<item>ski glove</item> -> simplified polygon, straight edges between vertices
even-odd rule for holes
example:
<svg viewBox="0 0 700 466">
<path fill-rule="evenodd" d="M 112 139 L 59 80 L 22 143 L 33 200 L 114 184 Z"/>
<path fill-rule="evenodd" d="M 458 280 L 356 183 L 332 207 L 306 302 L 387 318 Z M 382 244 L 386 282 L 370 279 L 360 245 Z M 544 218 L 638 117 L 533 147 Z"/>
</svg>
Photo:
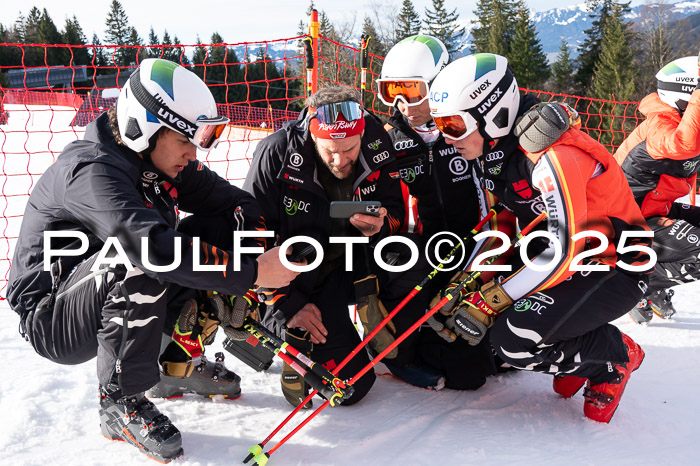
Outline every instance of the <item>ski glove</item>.
<svg viewBox="0 0 700 466">
<path fill-rule="evenodd" d="M 250 337 L 250 333 L 243 328 L 246 317 L 250 316 L 255 320 L 259 320 L 258 315 L 259 298 L 256 292 L 251 289 L 245 295 L 237 296 L 215 295 L 221 297 L 220 304 L 222 308 L 219 315 L 222 316 L 221 322 L 224 332 L 228 338 L 239 341 L 243 341 Z"/>
<path fill-rule="evenodd" d="M 383 304 L 378 297 L 379 287 L 376 275 L 370 275 L 360 280 L 354 282 L 356 298 L 357 298 L 357 309 L 363 328 L 365 337 L 370 334 L 388 314 Z M 395 341 L 394 336 L 396 332 L 395 326 L 390 319 L 385 326 L 380 330 L 370 342 L 371 348 L 379 354 L 383 351 Z M 384 358 L 391 359 L 395 358 L 398 354 L 398 348 L 393 348 Z"/>
<path fill-rule="evenodd" d="M 443 312 L 444 308 L 434 315 L 435 319 L 429 322 L 432 328 L 444 339 L 449 342 L 455 341 L 458 336 L 466 340 L 472 346 L 479 344 L 485 335 L 488 328 L 492 326 L 497 316 L 514 303 L 497 281 L 492 280 L 481 287 L 480 291 L 469 292 L 453 311 Z"/>
<path fill-rule="evenodd" d="M 310 388 L 301 375 L 285 362 L 282 367 L 281 382 L 282 392 L 285 398 L 292 406 L 297 407 L 309 394 Z M 304 330 L 292 328 L 286 328 L 283 335 L 284 341 L 308 357 L 310 357 L 313 348 L 313 344 L 310 340 L 310 332 Z M 310 399 L 301 409 L 309 409 L 314 405 Z"/>
<path fill-rule="evenodd" d="M 482 284 L 478 277 L 469 281 L 465 285 L 455 296 L 442 307 L 440 312 L 444 314 L 450 314 L 454 308 L 468 292 L 477 291 Z M 446 288 L 435 296 L 430 303 L 430 308 L 434 307 L 442 299 L 448 294 L 453 294 L 453 292 L 464 280 L 468 279 L 471 273 L 466 271 L 458 271 L 450 280 L 450 281 Z"/>
<path fill-rule="evenodd" d="M 520 146 L 529 153 L 536 153 L 544 151 L 553 144 L 571 127 L 580 128 L 580 118 L 577 112 L 566 103 L 549 102 L 537 104 L 516 120 L 514 130 L 514 134 L 518 139 Z"/>
</svg>

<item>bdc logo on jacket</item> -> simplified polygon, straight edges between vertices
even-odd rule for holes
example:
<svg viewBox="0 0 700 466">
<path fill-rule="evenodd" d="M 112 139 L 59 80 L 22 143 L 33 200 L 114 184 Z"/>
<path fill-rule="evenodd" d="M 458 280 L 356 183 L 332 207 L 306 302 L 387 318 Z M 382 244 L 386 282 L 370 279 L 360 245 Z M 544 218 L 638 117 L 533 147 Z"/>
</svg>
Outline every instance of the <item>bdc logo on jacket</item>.
<svg viewBox="0 0 700 466">
<path fill-rule="evenodd" d="M 292 216 L 301 211 L 302 212 L 308 213 L 311 203 L 309 202 L 297 200 L 284 196 L 283 200 L 283 204 L 285 208 L 285 212 L 287 215 Z"/>
</svg>

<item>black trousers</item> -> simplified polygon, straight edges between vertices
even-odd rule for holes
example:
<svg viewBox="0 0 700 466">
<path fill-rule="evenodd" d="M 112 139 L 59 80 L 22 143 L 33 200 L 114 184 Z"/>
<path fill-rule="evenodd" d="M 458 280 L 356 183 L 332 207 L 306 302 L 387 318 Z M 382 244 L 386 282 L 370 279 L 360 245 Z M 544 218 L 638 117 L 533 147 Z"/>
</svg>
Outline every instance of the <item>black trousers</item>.
<svg viewBox="0 0 700 466">
<path fill-rule="evenodd" d="M 627 352 L 618 329 L 609 322 L 625 314 L 638 302 L 646 288 L 646 276 L 632 276 L 615 270 L 591 272 L 578 272 L 565 281 L 550 289 L 535 293 L 518 301 L 499 316 L 489 333 L 492 345 L 501 358 L 516 368 L 554 374 L 565 374 L 588 378 L 594 383 L 607 382 L 617 375 L 609 363 L 623 363 L 628 361 Z"/>
<path fill-rule="evenodd" d="M 649 289 L 647 294 L 681 284 L 694 282 L 700 279 L 700 228 L 691 225 L 683 220 L 672 220 L 654 217 L 647 220 L 654 233 L 654 249 L 658 257 L 658 261 L 654 270 L 649 278 Z"/>
<path fill-rule="evenodd" d="M 161 334 L 171 335 L 176 321 L 185 301 L 196 296 L 196 290 L 158 281 L 137 268 L 129 272 L 123 265 L 109 270 L 104 265 L 99 274 L 90 271 L 97 258 L 96 253 L 82 262 L 61 282 L 56 295 L 71 290 L 50 307 L 48 295 L 26 319 L 27 336 L 37 353 L 55 362 L 63 364 L 79 364 L 96 357 L 98 381 L 102 386 L 120 390 L 120 395 L 129 395 L 145 391 L 160 381 L 158 359 L 161 349 Z M 197 236 L 219 247 L 230 249 L 233 239 L 233 227 L 225 217 L 189 216 L 181 223 L 180 230 L 191 236 Z M 92 275 L 86 282 L 81 280 Z"/>
</svg>

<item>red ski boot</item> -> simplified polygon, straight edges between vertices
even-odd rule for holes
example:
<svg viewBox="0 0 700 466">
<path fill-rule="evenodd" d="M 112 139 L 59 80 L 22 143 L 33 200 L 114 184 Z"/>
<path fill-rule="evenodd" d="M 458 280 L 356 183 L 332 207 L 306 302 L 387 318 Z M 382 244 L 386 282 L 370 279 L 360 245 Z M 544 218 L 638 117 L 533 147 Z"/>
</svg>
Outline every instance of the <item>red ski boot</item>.
<svg viewBox="0 0 700 466">
<path fill-rule="evenodd" d="M 555 375 L 553 381 L 553 390 L 563 398 L 569 398 L 575 395 L 585 383 L 587 379 L 581 377 L 573 376 Z"/>
<path fill-rule="evenodd" d="M 590 380 L 584 391 L 585 402 L 584 405 L 584 412 L 585 416 L 595 421 L 609 423 L 617 408 L 631 373 L 640 367 L 645 355 L 644 352 L 640 346 L 632 340 L 629 336 L 622 334 L 623 341 L 627 348 L 629 362 L 625 364 L 615 364 L 614 366 L 618 373 L 618 377 L 611 381 L 595 385 L 591 385 Z"/>
</svg>

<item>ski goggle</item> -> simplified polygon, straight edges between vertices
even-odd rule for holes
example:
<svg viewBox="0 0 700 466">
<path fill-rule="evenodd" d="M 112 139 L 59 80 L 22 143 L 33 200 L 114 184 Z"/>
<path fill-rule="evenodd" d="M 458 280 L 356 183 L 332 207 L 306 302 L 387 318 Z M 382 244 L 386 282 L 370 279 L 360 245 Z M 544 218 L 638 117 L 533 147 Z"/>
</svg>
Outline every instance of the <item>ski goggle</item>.
<svg viewBox="0 0 700 466">
<path fill-rule="evenodd" d="M 205 151 L 210 151 L 216 147 L 221 136 L 229 121 L 229 119 L 223 116 L 219 116 L 215 118 L 207 118 L 199 119 L 194 123 L 198 126 L 193 137 L 189 137 L 190 141 L 199 149 Z"/>
<path fill-rule="evenodd" d="M 394 106 L 399 98 L 408 106 L 416 106 L 428 99 L 429 93 L 429 88 L 428 81 L 421 79 L 387 79 L 377 79 L 378 91 L 378 95 L 381 101 L 388 106 Z"/>
<path fill-rule="evenodd" d="M 316 118 L 319 123 L 327 124 L 329 125 L 335 123 L 338 119 L 338 117 L 341 113 L 346 121 L 353 121 L 363 118 L 363 113 L 361 105 L 354 101 L 345 101 L 341 102 L 331 103 L 320 106 L 308 116 L 311 118 Z"/>
<path fill-rule="evenodd" d="M 477 130 L 478 126 L 476 121 L 468 111 L 464 111 L 456 114 L 438 116 L 431 114 L 434 121 L 439 130 L 447 137 L 453 140 L 460 140 L 465 138 Z"/>
</svg>

